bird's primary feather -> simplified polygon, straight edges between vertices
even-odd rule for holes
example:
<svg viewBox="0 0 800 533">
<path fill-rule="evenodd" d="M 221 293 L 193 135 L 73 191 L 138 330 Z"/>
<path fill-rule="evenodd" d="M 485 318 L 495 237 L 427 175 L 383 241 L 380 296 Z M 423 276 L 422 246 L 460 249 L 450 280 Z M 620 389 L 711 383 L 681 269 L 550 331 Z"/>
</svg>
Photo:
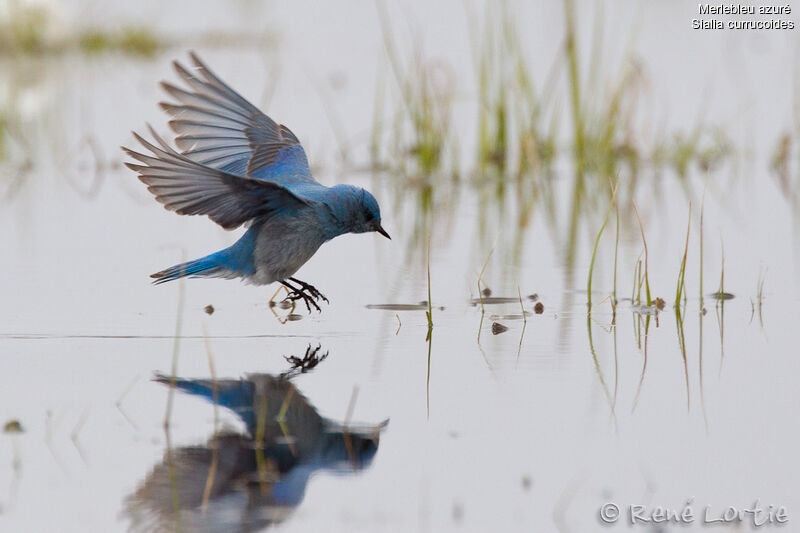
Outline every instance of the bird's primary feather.
<svg viewBox="0 0 800 533">
<path fill-rule="evenodd" d="M 151 134 L 161 147 L 155 146 L 137 134 L 136 139 L 154 155 L 150 156 L 125 148 L 126 153 L 144 165 L 125 163 L 128 167 L 138 172 L 140 179 L 165 207 L 180 214 L 197 215 L 207 215 L 225 229 L 233 229 L 256 217 L 268 217 L 280 212 L 291 212 L 312 204 L 314 200 L 300 197 L 276 183 L 232 174 L 196 161 L 183 154 L 178 154 L 150 128 Z"/>
<path fill-rule="evenodd" d="M 175 141 L 185 156 L 197 162 L 236 174 L 274 182 L 286 186 L 296 183 L 317 184 L 310 172 L 306 155 L 298 139 L 286 126 L 278 124 L 227 85 L 206 66 L 195 54 L 190 53 L 195 68 L 191 71 L 176 61 L 174 66 L 177 73 L 191 90 L 183 89 L 166 82 L 161 83 L 164 90 L 179 103 L 161 103 L 161 107 L 174 117 L 169 123 L 178 136 Z"/>
</svg>

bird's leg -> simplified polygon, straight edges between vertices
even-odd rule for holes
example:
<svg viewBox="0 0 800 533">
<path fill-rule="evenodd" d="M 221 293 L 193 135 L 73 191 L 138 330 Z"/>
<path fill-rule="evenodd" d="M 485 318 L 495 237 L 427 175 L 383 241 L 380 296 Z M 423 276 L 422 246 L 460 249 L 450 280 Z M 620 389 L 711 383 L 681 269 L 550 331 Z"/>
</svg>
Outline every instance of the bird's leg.
<svg viewBox="0 0 800 533">
<path fill-rule="evenodd" d="M 294 302 L 301 299 L 306 305 L 310 314 L 311 310 L 311 305 L 320 313 L 321 309 L 315 301 L 312 295 L 306 292 L 303 288 L 294 286 L 285 280 L 279 282 L 290 290 L 285 299 Z"/>
<path fill-rule="evenodd" d="M 278 287 L 272 296 L 269 301 L 269 305 L 271 309 L 276 303 L 276 299 L 281 290 L 283 290 L 287 294 L 291 293 L 290 292 L 287 287 L 283 285 L 279 285 Z"/>
<path fill-rule="evenodd" d="M 329 300 L 312 285 L 290 276 L 289 280 L 300 285 L 303 289 L 307 291 L 316 299 L 321 299 L 329 304 Z"/>
</svg>

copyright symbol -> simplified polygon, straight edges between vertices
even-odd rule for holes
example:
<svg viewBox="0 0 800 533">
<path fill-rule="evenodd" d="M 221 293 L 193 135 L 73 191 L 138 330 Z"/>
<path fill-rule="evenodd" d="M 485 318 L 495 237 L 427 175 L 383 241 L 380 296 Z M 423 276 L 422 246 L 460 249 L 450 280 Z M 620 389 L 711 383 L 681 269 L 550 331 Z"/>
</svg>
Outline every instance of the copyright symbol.
<svg viewBox="0 0 800 533">
<path fill-rule="evenodd" d="M 601 520 L 605 523 L 614 523 L 618 520 L 620 513 L 619 507 L 614 503 L 610 502 L 603 505 L 600 509 L 599 515 Z"/>
</svg>

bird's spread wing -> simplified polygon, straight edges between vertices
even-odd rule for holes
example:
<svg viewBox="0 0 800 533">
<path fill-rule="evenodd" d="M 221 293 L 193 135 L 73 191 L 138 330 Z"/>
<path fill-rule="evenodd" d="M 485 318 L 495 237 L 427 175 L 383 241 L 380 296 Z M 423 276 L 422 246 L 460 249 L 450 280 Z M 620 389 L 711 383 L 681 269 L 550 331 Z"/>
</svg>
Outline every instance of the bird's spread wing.
<svg viewBox="0 0 800 533">
<path fill-rule="evenodd" d="M 123 147 L 126 153 L 143 164 L 125 163 L 128 167 L 139 173 L 139 178 L 165 207 L 180 214 L 195 215 L 206 215 L 225 229 L 233 229 L 253 218 L 261 216 L 270 216 L 283 211 L 288 211 L 310 205 L 316 201 L 297 196 L 284 187 L 276 183 L 233 174 L 197 161 L 174 150 L 150 128 L 151 133 L 160 146 L 155 146 L 134 132 L 136 139 L 154 155 L 145 155 Z"/>
<path fill-rule="evenodd" d="M 316 183 L 310 172 L 306 155 L 298 139 L 287 127 L 280 125 L 264 114 L 215 75 L 195 54 L 190 53 L 195 69 L 189 70 L 176 61 L 173 65 L 190 90 L 183 89 L 163 81 L 162 88 L 179 103 L 160 103 L 161 107 L 174 117 L 168 123 L 178 135 L 175 142 L 184 155 L 194 161 L 238 175 L 242 175 L 286 185 L 299 182 Z"/>
</svg>

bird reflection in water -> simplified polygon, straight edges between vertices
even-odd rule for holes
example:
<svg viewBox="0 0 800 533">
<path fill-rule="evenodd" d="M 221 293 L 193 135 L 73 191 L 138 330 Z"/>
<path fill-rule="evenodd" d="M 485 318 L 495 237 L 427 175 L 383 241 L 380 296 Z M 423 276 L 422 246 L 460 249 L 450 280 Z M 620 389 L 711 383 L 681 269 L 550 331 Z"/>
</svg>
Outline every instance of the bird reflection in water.
<svg viewBox="0 0 800 533">
<path fill-rule="evenodd" d="M 156 465 L 139 488 L 126 499 L 124 513 L 130 518 L 132 531 L 254 531 L 285 520 L 302 501 L 308 481 L 315 472 L 352 473 L 369 467 L 377 451 L 380 433 L 387 423 L 366 427 L 351 427 L 323 418 L 294 385 L 291 378 L 305 369 L 309 360 L 319 362 L 318 350 L 306 352 L 306 357 L 289 359 L 294 369 L 281 375 L 249 374 L 239 380 L 175 379 L 175 387 L 184 392 L 202 397 L 234 412 L 247 425 L 244 433 L 227 430 L 217 432 L 203 445 L 167 449 L 163 461 Z M 172 380 L 167 376 L 156 376 L 156 381 L 169 385 Z"/>
</svg>

